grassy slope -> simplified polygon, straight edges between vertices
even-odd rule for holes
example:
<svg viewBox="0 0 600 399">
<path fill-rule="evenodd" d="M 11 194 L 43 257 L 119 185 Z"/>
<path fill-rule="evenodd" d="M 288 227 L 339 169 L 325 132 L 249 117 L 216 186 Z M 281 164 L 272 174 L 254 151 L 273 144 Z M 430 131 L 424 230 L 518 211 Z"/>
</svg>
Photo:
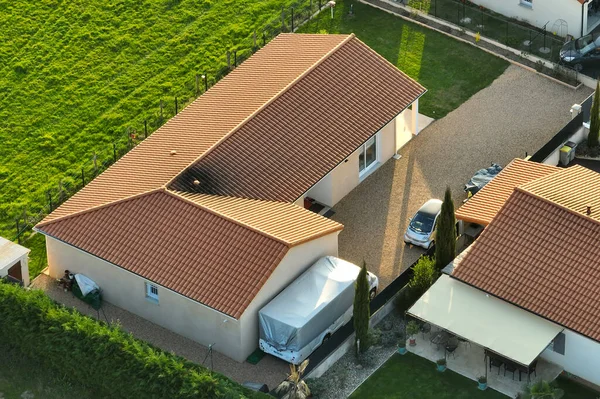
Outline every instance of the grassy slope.
<svg viewBox="0 0 600 399">
<path fill-rule="evenodd" d="M 416 398 L 429 399 L 506 399 L 506 396 L 490 389 L 483 391 L 478 390 L 477 383 L 449 370 L 442 373 L 437 372 L 434 363 L 410 353 L 403 356 L 396 354 L 358 388 L 350 398 L 355 399 L 366 399 L 370 398 L 385 399 L 411 399 Z"/>
<path fill-rule="evenodd" d="M 360 39 L 403 71 L 426 87 L 428 91 L 420 101 L 420 113 L 439 119 L 457 107 L 478 91 L 486 87 L 507 68 L 507 62 L 476 48 L 434 31 L 419 26 L 387 13 L 361 3 L 353 2 L 354 16 L 349 16 L 349 1 L 339 2 L 335 9 L 335 15 L 333 21 L 328 13 L 322 13 L 318 18 L 302 29 L 306 32 L 353 33 Z"/>
<path fill-rule="evenodd" d="M 0 0 L 0 82 L 0 235 L 15 237 L 14 218 L 26 206 L 31 209 L 48 204 L 44 194 L 48 188 L 55 188 L 68 170 L 76 171 L 91 164 L 93 154 L 97 152 L 100 161 L 110 157 L 112 144 L 116 140 L 124 141 L 127 127 L 143 130 L 143 119 L 157 116 L 161 98 L 170 110 L 174 107 L 172 98 L 187 99 L 194 94 L 194 77 L 197 73 L 216 71 L 226 63 L 225 53 L 243 41 L 248 46 L 254 28 L 260 33 L 266 24 L 279 16 L 283 5 L 288 6 L 293 0 L 160 0 L 110 1 L 93 0 L 17 2 Z"/>
</svg>

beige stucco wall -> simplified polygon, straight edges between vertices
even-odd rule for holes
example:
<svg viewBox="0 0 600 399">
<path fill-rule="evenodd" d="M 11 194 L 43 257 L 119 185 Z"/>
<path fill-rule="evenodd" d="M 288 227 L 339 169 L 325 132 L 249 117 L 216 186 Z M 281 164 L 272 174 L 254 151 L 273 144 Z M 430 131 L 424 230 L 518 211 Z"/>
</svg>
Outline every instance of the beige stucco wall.
<svg viewBox="0 0 600 399">
<path fill-rule="evenodd" d="M 100 286 L 105 300 L 179 334 L 205 345 L 216 343 L 215 350 L 239 361 L 245 360 L 241 350 L 240 322 L 232 318 L 162 287 L 158 286 L 159 296 L 159 304 L 154 303 L 146 299 L 145 290 L 145 279 L 55 239 L 48 237 L 46 239 L 49 270 L 51 277 L 61 278 L 65 269 L 88 276 Z"/>
<path fill-rule="evenodd" d="M 307 192 L 306 196 L 310 197 L 325 205 L 332 207 L 357 186 L 367 175 L 360 177 L 358 164 L 360 148 L 359 148 Z M 369 175 L 393 156 L 396 152 L 396 119 L 400 119 L 404 120 L 405 116 L 399 117 L 391 121 L 378 132 L 378 165 L 369 171 Z"/>
<path fill-rule="evenodd" d="M 568 33 L 576 37 L 581 37 L 582 4 L 575 0 L 533 0 L 533 7 L 529 7 L 521 5 L 519 0 L 471 0 L 476 4 L 484 7 L 508 17 L 515 18 L 541 28 L 548 22 L 546 28 L 551 36 L 554 24 L 558 19 L 562 19 L 566 21 L 568 25 Z M 585 14 L 584 25 L 587 24 L 587 11 Z"/>
<path fill-rule="evenodd" d="M 100 286 L 105 300 L 179 334 L 207 346 L 215 342 L 214 349 L 237 361 L 243 362 L 258 346 L 258 310 L 262 307 L 319 258 L 328 255 L 337 255 L 337 232 L 336 232 L 290 249 L 254 300 L 238 321 L 237 320 L 158 285 L 159 304 L 146 300 L 145 279 L 110 263 L 50 237 L 46 237 L 49 273 L 54 278 L 62 277 L 65 269 L 88 276 Z"/>
<path fill-rule="evenodd" d="M 240 318 L 242 337 L 242 352 L 246 357 L 254 351 L 258 346 L 259 333 L 258 320 L 258 311 L 264 306 L 319 258 L 329 255 L 338 256 L 338 234 L 337 232 L 291 248 L 277 268 L 272 274 L 258 294 Z"/>
</svg>

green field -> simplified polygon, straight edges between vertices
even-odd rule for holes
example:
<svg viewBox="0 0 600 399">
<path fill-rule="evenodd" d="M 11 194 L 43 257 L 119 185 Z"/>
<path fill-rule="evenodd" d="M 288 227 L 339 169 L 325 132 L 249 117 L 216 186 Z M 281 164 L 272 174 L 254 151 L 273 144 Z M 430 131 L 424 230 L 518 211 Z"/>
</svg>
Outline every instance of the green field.
<svg viewBox="0 0 600 399">
<path fill-rule="evenodd" d="M 253 32 L 257 31 L 259 45 L 262 40 L 262 29 L 273 20 L 277 26 L 284 5 L 287 19 L 292 0 L 156 0 L 108 1 L 92 0 L 19 2 L 0 0 L 0 156 L 0 235 L 13 239 L 16 234 L 15 218 L 26 209 L 30 215 L 48 206 L 47 189 L 57 192 L 61 179 L 64 188 L 78 182 L 82 166 L 87 172 L 93 169 L 93 157 L 96 152 L 98 166 L 113 158 L 113 143 L 118 142 L 121 147 L 125 145 L 128 130 L 143 134 L 144 120 L 148 120 L 150 131 L 159 125 L 160 101 L 164 100 L 164 119 L 174 114 L 174 97 L 178 97 L 180 107 L 196 94 L 196 74 L 207 73 L 209 84 L 213 82 L 217 71 L 226 66 L 226 52 L 251 47 Z"/>
<path fill-rule="evenodd" d="M 128 130 L 142 136 L 146 119 L 150 132 L 160 125 L 160 100 L 164 103 L 163 121 L 174 114 L 174 97 L 179 99 L 179 108 L 195 96 L 197 75 L 207 72 L 209 84 L 214 82 L 216 73 L 226 65 L 226 51 L 251 48 L 255 28 L 260 46 L 264 26 L 278 26 L 283 5 L 289 21 L 289 7 L 294 0 L 207 0 L 203 1 L 151 0 L 108 2 L 95 0 L 64 2 L 12 2 L 0 0 L 0 71 L 0 235 L 11 238 L 16 236 L 15 219 L 25 211 L 29 216 L 49 206 L 47 191 L 52 190 L 54 205 L 60 185 L 70 192 L 75 191 L 84 167 L 86 183 L 93 177 L 93 158 L 96 153 L 99 170 L 113 159 L 113 143 L 125 148 Z M 327 10 L 300 30 L 305 32 L 328 33 L 356 33 L 359 38 L 426 87 L 429 92 L 420 100 L 420 111 L 426 115 L 441 118 L 491 82 L 505 70 L 507 63 L 478 49 L 360 3 L 352 3 L 356 14 L 349 16 L 350 2 L 337 1 L 334 20 Z M 44 238 L 37 235 L 24 244 L 32 248 L 30 274 L 35 277 L 45 266 Z"/>
</svg>

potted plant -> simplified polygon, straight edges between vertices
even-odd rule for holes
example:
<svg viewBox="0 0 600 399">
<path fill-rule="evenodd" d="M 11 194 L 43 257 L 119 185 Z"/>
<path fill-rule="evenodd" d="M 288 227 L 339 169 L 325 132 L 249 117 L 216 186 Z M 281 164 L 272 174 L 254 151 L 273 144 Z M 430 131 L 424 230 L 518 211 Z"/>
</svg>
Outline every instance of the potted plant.
<svg viewBox="0 0 600 399">
<path fill-rule="evenodd" d="M 398 346 L 397 350 L 399 354 L 403 355 L 407 353 L 406 344 L 406 338 L 403 336 L 401 336 L 398 341 L 397 346 Z"/>
<path fill-rule="evenodd" d="M 486 390 L 487 388 L 487 378 L 484 376 L 480 376 L 478 379 L 478 388 L 481 390 Z"/>
<path fill-rule="evenodd" d="M 436 361 L 437 366 L 437 370 L 440 372 L 444 372 L 446 369 L 446 360 L 445 358 L 441 358 Z"/>
<path fill-rule="evenodd" d="M 415 336 L 419 333 L 419 326 L 414 320 L 409 322 L 406 326 L 406 333 L 409 337 L 409 342 L 410 346 L 415 346 L 416 344 L 416 340 Z"/>
</svg>

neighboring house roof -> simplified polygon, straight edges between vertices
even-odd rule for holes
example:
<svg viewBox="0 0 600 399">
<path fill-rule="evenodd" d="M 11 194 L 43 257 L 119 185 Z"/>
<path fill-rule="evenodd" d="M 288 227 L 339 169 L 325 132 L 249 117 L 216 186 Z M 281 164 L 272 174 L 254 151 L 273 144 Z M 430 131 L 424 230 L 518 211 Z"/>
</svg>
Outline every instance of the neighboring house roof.
<svg viewBox="0 0 600 399">
<path fill-rule="evenodd" d="M 172 187 L 181 190 L 231 196 L 293 202 L 297 199 L 424 93 L 425 89 L 355 37 L 350 37 L 317 66 L 250 120 L 229 138 L 203 157 L 173 182 Z M 199 187 L 193 184 L 194 180 L 200 181 Z"/>
<path fill-rule="evenodd" d="M 600 342 L 600 260 L 600 175 L 577 165 L 543 177 L 516 189 L 494 219 L 475 242 L 464 258 L 456 266 L 451 276 Z M 592 215 L 586 215 L 586 204 L 592 205 Z"/>
<path fill-rule="evenodd" d="M 341 230 L 342 225 L 295 205 L 262 201 L 179 194 L 162 189 L 123 201 L 64 218 L 38 227 L 43 233 L 74 246 L 158 284 L 238 319 L 291 247 L 315 238 Z"/>
<path fill-rule="evenodd" d="M 7 267 L 15 264 L 19 260 L 30 252 L 30 249 L 24 247 L 0 236 L 0 271 Z"/>
<path fill-rule="evenodd" d="M 48 216 L 45 221 L 51 220 L 167 186 L 188 168 L 197 164 L 206 172 L 206 167 L 214 168 L 210 175 L 201 177 L 200 188 L 211 193 L 262 199 L 294 201 L 309 187 L 320 179 L 353 150 L 421 95 L 425 89 L 374 52 L 352 35 L 281 34 L 234 70 Z M 189 177 L 177 180 L 173 188 L 189 192 Z M 223 179 L 224 188 L 217 191 L 216 178 Z"/>
<path fill-rule="evenodd" d="M 560 170 L 558 167 L 524 160 L 516 158 L 512 161 L 495 177 L 456 211 L 456 218 L 463 221 L 475 223 L 483 225 L 488 225 L 498 212 L 512 193 L 516 187 Z"/>
</svg>

